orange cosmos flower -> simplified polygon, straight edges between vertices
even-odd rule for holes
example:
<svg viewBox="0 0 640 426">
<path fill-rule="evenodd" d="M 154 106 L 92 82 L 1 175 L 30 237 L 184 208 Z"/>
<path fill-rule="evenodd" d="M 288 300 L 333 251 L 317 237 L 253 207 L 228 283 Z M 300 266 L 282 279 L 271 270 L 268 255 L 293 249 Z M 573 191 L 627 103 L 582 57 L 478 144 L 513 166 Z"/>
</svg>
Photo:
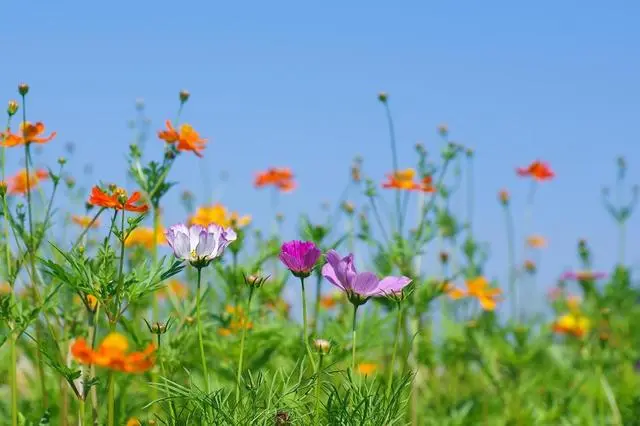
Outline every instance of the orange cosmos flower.
<svg viewBox="0 0 640 426">
<path fill-rule="evenodd" d="M 56 132 L 52 132 L 49 136 L 45 137 L 41 136 L 45 130 L 45 126 L 41 121 L 34 124 L 27 122 L 23 122 L 20 126 L 20 134 L 14 134 L 9 131 L 5 132 L 0 132 L 0 145 L 7 147 L 21 146 L 30 143 L 44 144 L 52 140 L 56 136 Z"/>
<path fill-rule="evenodd" d="M 560 316 L 552 325 L 553 331 L 559 334 L 569 334 L 579 338 L 584 337 L 591 328 L 591 322 L 587 317 L 577 312 L 570 313 Z"/>
<path fill-rule="evenodd" d="M 141 197 L 141 193 L 137 191 L 132 194 L 131 197 L 127 198 L 127 192 L 121 188 L 116 188 L 112 195 L 109 195 L 103 191 L 97 186 L 93 186 L 89 200 L 89 204 L 106 208 L 112 208 L 118 210 L 124 210 L 134 212 L 146 212 L 149 207 L 145 204 L 136 204 Z"/>
<path fill-rule="evenodd" d="M 289 168 L 270 168 L 263 172 L 258 173 L 254 181 L 254 186 L 257 188 L 261 188 L 267 186 L 274 186 L 283 192 L 291 192 L 295 187 L 294 176 Z"/>
<path fill-rule="evenodd" d="M 210 224 L 216 224 L 226 228 L 231 227 L 237 229 L 241 228 L 247 225 L 251 222 L 251 216 L 247 215 L 240 217 L 237 212 L 228 212 L 226 208 L 221 204 L 218 203 L 211 206 L 200 207 L 190 220 L 190 224 L 195 225 L 207 226 Z"/>
<path fill-rule="evenodd" d="M 133 417 L 127 420 L 126 426 L 141 426 L 141 423 L 137 418 Z"/>
<path fill-rule="evenodd" d="M 75 340 L 71 348 L 71 352 L 74 358 L 79 362 L 83 364 L 91 364 L 122 372 L 135 373 L 147 371 L 153 366 L 156 347 L 150 343 L 144 351 L 127 353 L 128 347 L 128 342 L 124 336 L 115 332 L 113 332 L 106 336 L 96 351 L 89 347 L 85 339 L 81 338 Z"/>
<path fill-rule="evenodd" d="M 158 298 L 162 300 L 167 297 L 168 293 L 172 293 L 181 299 L 187 296 L 189 291 L 187 286 L 182 282 L 176 279 L 171 279 L 164 288 L 161 289 L 156 293 Z"/>
<path fill-rule="evenodd" d="M 538 249 L 543 248 L 547 246 L 547 242 L 545 238 L 541 236 L 537 235 L 532 235 L 527 238 L 527 244 L 532 248 Z"/>
<path fill-rule="evenodd" d="M 366 375 L 365 376 L 373 374 L 377 369 L 378 368 L 377 364 L 373 363 L 359 363 L 357 367 L 357 372 L 362 375 Z"/>
<path fill-rule="evenodd" d="M 485 277 L 480 276 L 466 281 L 466 289 L 461 289 L 453 287 L 448 287 L 447 292 L 451 298 L 455 300 L 466 297 L 473 297 L 477 299 L 484 310 L 489 311 L 493 311 L 497 304 L 497 302 L 501 300 L 500 296 L 502 292 L 500 289 L 495 289 L 489 288 L 489 284 Z"/>
<path fill-rule="evenodd" d="M 528 167 L 516 169 L 518 175 L 525 177 L 531 177 L 538 181 L 542 181 L 551 180 L 555 175 L 553 171 L 550 168 L 547 163 L 539 161 L 535 161 L 528 166 Z"/>
<path fill-rule="evenodd" d="M 168 130 L 162 130 L 158 132 L 158 137 L 168 143 L 177 143 L 176 147 L 178 151 L 191 151 L 199 157 L 203 157 L 202 151 L 203 151 L 206 145 L 207 141 L 206 139 L 201 139 L 199 134 L 190 124 L 182 124 L 179 132 L 174 128 L 168 119 L 165 123 Z"/>
<path fill-rule="evenodd" d="M 152 250 L 154 243 L 154 232 L 153 228 L 147 227 L 140 227 L 134 229 L 127 237 L 125 241 L 125 247 L 137 246 L 141 246 L 147 249 Z M 166 239 L 164 235 L 164 229 L 158 229 L 156 233 L 156 245 L 162 245 L 166 244 Z"/>
<path fill-rule="evenodd" d="M 91 227 L 92 228 L 98 228 L 100 225 L 100 221 L 97 219 L 92 223 L 93 218 L 89 216 L 85 216 L 73 215 L 71 219 L 72 219 L 72 222 L 78 225 L 83 228 Z"/>
<path fill-rule="evenodd" d="M 432 176 L 428 175 L 423 177 L 420 190 L 423 192 L 428 193 L 434 193 L 436 192 L 436 188 L 433 184 L 433 180 Z"/>
<path fill-rule="evenodd" d="M 39 185 L 40 181 L 48 178 L 49 174 L 46 170 L 42 169 L 37 170 L 29 175 L 28 180 L 26 169 L 21 169 L 15 176 L 8 178 L 7 188 L 7 192 L 12 195 L 21 194 L 25 194 Z"/>
<path fill-rule="evenodd" d="M 389 189 L 406 190 L 410 191 L 423 189 L 423 187 L 420 183 L 414 182 L 414 178 L 416 173 L 413 168 L 408 168 L 403 170 L 398 170 L 391 174 L 387 174 L 387 181 L 382 184 L 383 188 Z"/>
</svg>

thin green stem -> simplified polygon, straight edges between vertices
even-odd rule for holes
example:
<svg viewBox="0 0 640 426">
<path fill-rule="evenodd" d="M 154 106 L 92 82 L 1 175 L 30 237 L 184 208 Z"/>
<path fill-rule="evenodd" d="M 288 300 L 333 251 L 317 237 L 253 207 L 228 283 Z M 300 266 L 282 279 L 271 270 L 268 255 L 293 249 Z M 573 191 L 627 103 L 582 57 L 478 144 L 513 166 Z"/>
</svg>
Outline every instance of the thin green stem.
<svg viewBox="0 0 640 426">
<path fill-rule="evenodd" d="M 317 270 L 316 272 L 316 289 L 315 296 L 314 313 L 313 330 L 313 334 L 316 335 L 319 327 L 320 313 L 321 292 L 322 276 Z"/>
<path fill-rule="evenodd" d="M 307 313 L 307 304 L 305 290 L 304 282 L 304 278 L 300 277 L 302 293 L 303 320 L 303 343 L 305 347 L 308 356 L 314 372 L 316 369 L 311 350 L 309 344 L 308 334 Z"/>
<path fill-rule="evenodd" d="M 85 424 L 85 401 L 82 399 L 78 399 L 78 416 L 79 426 L 84 426 Z"/>
<path fill-rule="evenodd" d="M 10 338 L 10 350 L 11 386 L 11 410 L 12 426 L 18 426 L 18 404 L 17 381 L 17 350 L 16 346 L 17 340 L 17 335 L 13 329 Z"/>
<path fill-rule="evenodd" d="M 399 337 L 401 334 L 402 318 L 403 310 L 402 305 L 398 302 L 398 314 L 397 318 L 396 329 L 394 337 L 394 341 L 392 354 L 391 361 L 389 368 L 388 376 L 387 389 L 387 398 L 389 398 L 392 387 L 396 356 Z"/>
<path fill-rule="evenodd" d="M 242 330 L 240 346 L 240 352 L 239 357 L 237 374 L 236 381 L 236 404 L 238 404 L 240 397 L 240 384 L 242 372 L 245 339 L 246 337 L 247 325 L 250 320 L 250 313 L 251 303 L 255 287 L 251 285 L 247 306 L 246 323 L 241 324 L 242 326 Z"/>
<path fill-rule="evenodd" d="M 512 310 L 511 315 L 513 321 L 517 321 L 519 307 L 517 289 L 516 290 L 515 267 L 515 252 L 513 219 L 509 205 L 504 205 L 508 250 L 508 284 L 509 298 L 511 301 L 511 306 Z"/>
<path fill-rule="evenodd" d="M 356 338 L 357 316 L 358 305 L 354 304 L 353 316 L 352 321 L 352 350 L 351 369 L 353 373 L 355 371 L 356 351 L 356 346 L 357 342 Z"/>
<path fill-rule="evenodd" d="M 314 419 L 315 425 L 319 424 L 319 417 L 318 413 L 319 409 L 320 391 L 321 385 L 322 367 L 323 361 L 323 354 L 324 353 L 320 352 L 319 357 L 317 373 L 316 381 L 315 386 L 315 396 Z"/>
<path fill-rule="evenodd" d="M 626 219 L 619 222 L 619 265 L 624 267 L 625 261 L 625 257 L 626 235 Z"/>
<path fill-rule="evenodd" d="M 161 373 L 164 378 L 167 378 L 166 370 L 165 368 L 164 361 L 161 350 L 162 346 L 161 345 L 161 334 L 157 334 L 158 354 L 160 361 Z M 176 411 L 174 402 L 170 399 L 171 423 L 175 424 L 176 415 Z M 170 389 L 168 384 L 165 379 L 165 388 L 167 399 L 171 397 Z"/>
<path fill-rule="evenodd" d="M 113 371 L 109 373 L 108 384 L 108 426 L 115 426 L 115 409 L 114 411 L 115 403 L 115 391 L 114 393 L 115 383 L 114 373 Z"/>
<path fill-rule="evenodd" d="M 390 143 L 391 147 L 393 171 L 394 174 L 397 173 L 399 167 L 398 160 L 394 125 L 390 109 L 386 100 L 383 102 L 385 109 L 385 111 L 388 123 Z M 397 230 L 398 234 L 402 234 L 403 221 L 403 217 L 401 203 L 401 196 L 400 191 L 395 191 L 396 214 L 397 218 Z"/>
<path fill-rule="evenodd" d="M 196 305 L 196 317 L 198 333 L 198 340 L 202 366 L 205 384 L 206 393 L 209 394 L 210 392 L 209 378 L 205 354 L 204 349 L 202 333 L 202 324 L 200 312 L 201 300 L 201 267 L 197 267 L 197 282 Z"/>
<path fill-rule="evenodd" d="M 116 325 L 119 319 L 120 313 L 121 312 L 120 305 L 120 296 L 124 286 L 124 268 L 125 248 L 125 244 L 126 238 L 124 226 L 125 226 L 125 210 L 122 210 L 121 215 L 121 246 L 119 263 L 118 274 L 118 285 L 116 291 L 116 312 L 113 320 L 111 325 L 112 331 L 115 330 Z"/>
</svg>

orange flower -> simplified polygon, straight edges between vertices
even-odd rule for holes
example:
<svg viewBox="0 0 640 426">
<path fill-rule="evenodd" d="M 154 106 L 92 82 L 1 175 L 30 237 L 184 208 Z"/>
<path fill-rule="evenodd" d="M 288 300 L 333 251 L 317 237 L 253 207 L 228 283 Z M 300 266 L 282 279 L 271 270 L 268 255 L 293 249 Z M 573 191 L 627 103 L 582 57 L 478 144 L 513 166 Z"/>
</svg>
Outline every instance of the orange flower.
<svg viewBox="0 0 640 426">
<path fill-rule="evenodd" d="M 126 426 L 141 426 L 141 423 L 137 418 L 133 417 L 127 420 Z"/>
<path fill-rule="evenodd" d="M 134 229 L 127 237 L 125 241 L 125 247 L 129 247 L 137 245 L 145 248 L 150 250 L 153 248 L 154 240 L 154 230 L 149 227 L 140 227 Z M 156 245 L 162 245 L 166 244 L 166 240 L 163 229 L 158 229 L 156 233 Z"/>
<path fill-rule="evenodd" d="M 591 327 L 591 322 L 587 317 L 577 312 L 567 314 L 563 315 L 556 320 L 552 325 L 553 331 L 559 334 L 570 334 L 578 338 L 584 337 Z"/>
<path fill-rule="evenodd" d="M 121 188 L 116 188 L 112 195 L 109 195 L 103 191 L 97 186 L 93 186 L 88 203 L 93 205 L 108 208 L 112 208 L 118 210 L 124 210 L 134 212 L 146 212 L 149 207 L 145 204 L 136 204 L 142 195 L 137 191 L 132 194 L 131 197 L 127 198 L 127 192 Z"/>
<path fill-rule="evenodd" d="M 382 184 L 383 188 L 389 189 L 406 190 L 412 191 L 415 190 L 421 190 L 425 189 L 425 192 L 431 192 L 426 190 L 430 187 L 424 186 L 419 183 L 413 181 L 416 173 L 414 169 L 410 168 L 402 170 L 398 170 L 391 174 L 387 175 L 387 181 Z"/>
<path fill-rule="evenodd" d="M 3 283 L 0 283 L 0 296 L 6 295 L 11 293 L 12 289 L 9 283 L 5 282 L 1 282 Z"/>
<path fill-rule="evenodd" d="M 421 191 L 427 193 L 432 193 L 436 192 L 436 188 L 433 184 L 433 180 L 432 176 L 428 175 L 423 177 L 421 184 Z"/>
<path fill-rule="evenodd" d="M 20 134 L 14 134 L 9 131 L 5 132 L 0 132 L 0 145 L 7 147 L 12 147 L 24 145 L 30 143 L 44 144 L 50 141 L 56 136 L 56 132 L 52 132 L 49 136 L 45 137 L 40 136 L 45 132 L 45 127 L 43 123 L 39 122 L 32 124 L 28 122 L 25 122 L 20 125 Z"/>
<path fill-rule="evenodd" d="M 153 366 L 156 347 L 150 343 L 144 351 L 127 353 L 128 347 L 128 343 L 125 337 L 119 333 L 113 332 L 106 336 L 96 351 L 92 350 L 87 344 L 86 340 L 82 338 L 76 339 L 71 348 L 71 352 L 74 358 L 79 362 L 83 364 L 91 364 L 122 372 L 135 373 L 147 371 Z"/>
<path fill-rule="evenodd" d="M 510 199 L 510 195 L 508 191 L 505 189 L 503 189 L 499 191 L 498 197 L 500 202 L 504 205 L 508 204 Z"/>
<path fill-rule="evenodd" d="M 218 203 L 211 206 L 200 207 L 190 220 L 190 224 L 195 225 L 207 226 L 210 224 L 216 224 L 225 227 L 231 227 L 237 229 L 241 228 L 247 225 L 251 222 L 251 216 L 247 215 L 240 217 L 237 212 L 228 212 L 226 208 L 221 204 Z"/>
<path fill-rule="evenodd" d="M 169 293 L 172 293 L 181 299 L 187 296 L 189 291 L 187 286 L 182 282 L 176 279 L 171 279 L 164 288 L 160 289 L 157 293 L 157 297 L 160 299 L 165 299 Z"/>
<path fill-rule="evenodd" d="M 528 167 L 516 169 L 518 175 L 525 177 L 531 177 L 536 180 L 539 181 L 551 180 L 555 175 L 553 171 L 550 168 L 547 163 L 539 161 L 535 161 L 528 166 Z"/>
<path fill-rule="evenodd" d="M 283 192 L 290 192 L 294 189 L 296 185 L 293 179 L 294 176 L 289 168 L 269 168 L 267 171 L 258 173 L 254 181 L 254 185 L 256 188 L 260 188 L 271 185 L 276 187 Z"/>
<path fill-rule="evenodd" d="M 218 334 L 222 336 L 229 336 L 243 329 L 243 328 L 249 330 L 253 328 L 252 322 L 247 320 L 247 318 L 242 307 L 235 307 L 231 305 L 227 305 L 225 308 L 225 311 L 230 317 L 226 326 L 218 329 Z"/>
<path fill-rule="evenodd" d="M 330 309 L 334 308 L 337 304 L 339 302 L 343 299 L 344 293 L 339 291 L 336 291 L 322 297 L 320 301 L 320 305 L 325 309 Z"/>
<path fill-rule="evenodd" d="M 359 363 L 357 367 L 357 372 L 362 375 L 366 375 L 365 376 L 373 374 L 377 369 L 378 368 L 377 364 L 373 363 Z"/>
<path fill-rule="evenodd" d="M 88 228 L 86 227 L 94 228 L 98 228 L 101 222 L 97 219 L 92 223 L 93 218 L 89 216 L 85 216 L 73 215 L 72 218 L 72 222 L 78 225 L 83 228 Z"/>
<path fill-rule="evenodd" d="M 15 176 L 8 178 L 7 192 L 12 195 L 21 194 L 26 194 L 31 189 L 35 188 L 39 185 L 40 181 L 48 178 L 49 174 L 46 170 L 40 169 L 30 173 L 28 178 L 29 182 L 27 184 L 27 176 L 26 169 L 21 169 Z"/>
<path fill-rule="evenodd" d="M 198 132 L 189 124 L 182 124 L 179 132 L 175 130 L 170 121 L 168 119 L 165 124 L 168 130 L 162 130 L 158 132 L 158 137 L 166 142 L 172 144 L 178 142 L 176 147 L 178 151 L 191 151 L 199 157 L 203 157 L 202 151 L 203 151 L 206 145 L 207 141 L 206 139 L 201 139 Z"/>
<path fill-rule="evenodd" d="M 538 249 L 543 248 L 547 246 L 547 242 L 545 238 L 541 236 L 537 235 L 532 235 L 527 238 L 527 243 L 530 247 Z"/>
<path fill-rule="evenodd" d="M 489 288 L 489 284 L 485 277 L 480 276 L 466 281 L 466 289 L 461 289 L 453 287 L 449 287 L 447 290 L 448 295 L 455 300 L 466 297 L 473 297 L 477 299 L 484 310 L 489 311 L 493 311 L 497 304 L 497 302 L 501 300 L 500 296 L 502 292 L 500 289 L 495 289 Z"/>
</svg>

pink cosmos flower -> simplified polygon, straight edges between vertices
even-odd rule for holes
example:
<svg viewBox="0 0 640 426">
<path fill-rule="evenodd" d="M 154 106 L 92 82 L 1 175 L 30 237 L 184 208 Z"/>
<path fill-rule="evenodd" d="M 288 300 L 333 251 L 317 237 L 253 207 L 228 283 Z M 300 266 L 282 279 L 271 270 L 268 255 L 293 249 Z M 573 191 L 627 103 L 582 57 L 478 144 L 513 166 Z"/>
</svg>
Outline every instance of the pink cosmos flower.
<svg viewBox="0 0 640 426">
<path fill-rule="evenodd" d="M 293 241 L 286 242 L 282 245 L 279 257 L 283 264 L 298 278 L 304 278 L 309 276 L 321 254 L 321 252 L 313 242 L 295 240 Z"/>
</svg>

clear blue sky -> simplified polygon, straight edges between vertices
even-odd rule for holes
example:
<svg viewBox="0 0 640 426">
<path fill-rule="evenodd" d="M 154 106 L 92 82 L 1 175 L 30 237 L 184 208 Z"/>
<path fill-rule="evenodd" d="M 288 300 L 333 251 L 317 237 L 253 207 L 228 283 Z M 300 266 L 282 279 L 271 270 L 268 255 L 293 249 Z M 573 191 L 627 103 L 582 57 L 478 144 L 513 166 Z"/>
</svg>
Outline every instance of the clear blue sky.
<svg viewBox="0 0 640 426">
<path fill-rule="evenodd" d="M 413 145 L 420 140 L 432 151 L 440 143 L 434 129 L 441 121 L 449 124 L 452 138 L 476 149 L 476 227 L 480 238 L 492 242 L 489 276 L 504 276 L 505 242 L 502 214 L 496 200 L 496 191 L 505 186 L 513 193 L 516 218 L 521 218 L 527 184 L 514 176 L 514 168 L 540 157 L 550 162 L 558 178 L 539 189 L 535 213 L 535 231 L 549 238 L 550 246 L 542 255 L 538 286 L 548 288 L 563 269 L 577 264 L 574 253 L 576 238 L 586 237 L 594 247 L 596 266 L 608 269 L 615 260 L 617 243 L 614 225 L 601 207 L 600 188 L 614 181 L 614 158 L 621 153 L 628 158 L 630 181 L 639 183 L 640 141 L 638 126 L 640 91 L 640 4 L 632 1 L 519 1 L 399 2 L 377 1 L 167 2 L 127 1 L 94 2 L 42 1 L 6 2 L 2 5 L 0 100 L 14 99 L 16 83 L 27 81 L 32 88 L 29 118 L 44 121 L 59 134 L 39 159 L 51 163 L 64 152 L 64 142 L 75 141 L 78 151 L 70 169 L 80 173 L 85 162 L 93 163 L 95 180 L 124 181 L 123 157 L 131 137 L 125 122 L 134 115 L 134 99 L 144 98 L 154 131 L 175 114 L 179 89 L 193 93 L 182 117 L 211 139 L 204 161 L 188 155 L 180 159 L 173 176 L 182 182 L 172 193 L 172 201 L 186 187 L 203 196 L 198 161 L 205 162 L 207 173 L 214 178 L 225 169 L 231 176 L 221 200 L 233 209 L 252 214 L 260 227 L 271 223 L 270 194 L 252 190 L 253 171 L 273 165 L 292 166 L 300 186 L 295 193 L 282 198 L 280 208 L 291 219 L 301 210 L 317 214 L 321 200 L 336 200 L 344 186 L 352 156 L 363 154 L 366 172 L 380 181 L 391 167 L 384 111 L 375 98 L 378 91 L 387 91 L 396 121 L 401 166 L 414 165 Z M 639 221 L 633 217 L 629 226 L 628 259 L 637 264 Z M 168 207 L 167 222 L 180 221 L 182 209 Z M 20 155 L 12 153 L 10 171 L 17 171 Z M 161 142 L 153 138 L 149 142 L 160 154 Z M 293 237 L 292 225 L 284 237 Z"/>
</svg>

